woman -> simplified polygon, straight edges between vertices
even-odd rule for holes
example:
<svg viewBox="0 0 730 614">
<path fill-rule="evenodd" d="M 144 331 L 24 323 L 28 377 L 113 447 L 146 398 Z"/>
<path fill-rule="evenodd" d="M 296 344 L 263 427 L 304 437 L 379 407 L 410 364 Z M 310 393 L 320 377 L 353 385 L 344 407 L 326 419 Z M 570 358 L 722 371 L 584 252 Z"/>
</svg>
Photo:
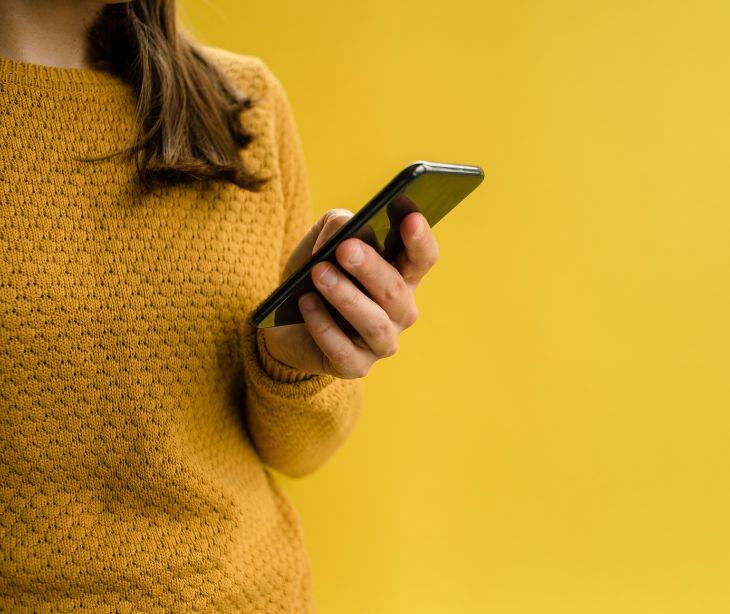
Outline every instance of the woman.
<svg viewBox="0 0 730 614">
<path fill-rule="evenodd" d="M 257 331 L 249 323 L 249 315 L 266 295 L 352 214 L 331 210 L 306 232 L 309 201 L 306 172 L 293 117 L 281 84 L 259 59 L 192 43 L 176 30 L 173 0 L 133 0 L 127 4 L 78 0 L 5 0 L 0 6 L 0 508 L 0 610 L 313 612 L 312 585 L 298 517 L 266 466 L 290 476 L 304 476 L 323 464 L 351 431 L 361 408 L 359 382 L 374 362 L 395 352 L 399 332 L 415 322 L 414 288 L 438 256 L 436 244 L 424 217 L 414 212 L 403 221 L 401 232 L 406 248 L 394 268 L 358 239 L 346 240 L 337 251 L 338 262 L 366 286 L 370 299 L 332 265 L 318 264 L 312 275 L 317 288 L 352 324 L 360 336 L 348 338 L 313 293 L 299 301 L 305 324 Z"/>
</svg>

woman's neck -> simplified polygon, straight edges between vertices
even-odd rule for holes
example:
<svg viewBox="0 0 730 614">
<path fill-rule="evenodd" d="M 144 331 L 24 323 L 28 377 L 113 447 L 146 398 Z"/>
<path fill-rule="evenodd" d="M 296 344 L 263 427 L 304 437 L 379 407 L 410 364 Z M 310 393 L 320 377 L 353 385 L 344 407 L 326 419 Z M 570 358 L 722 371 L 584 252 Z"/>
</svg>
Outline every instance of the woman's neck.
<svg viewBox="0 0 730 614">
<path fill-rule="evenodd" d="M 95 19 L 104 3 L 87 0 L 1 0 L 0 8 L 0 57 L 37 64 L 67 68 L 90 68 L 86 55 L 86 29 Z"/>
</svg>

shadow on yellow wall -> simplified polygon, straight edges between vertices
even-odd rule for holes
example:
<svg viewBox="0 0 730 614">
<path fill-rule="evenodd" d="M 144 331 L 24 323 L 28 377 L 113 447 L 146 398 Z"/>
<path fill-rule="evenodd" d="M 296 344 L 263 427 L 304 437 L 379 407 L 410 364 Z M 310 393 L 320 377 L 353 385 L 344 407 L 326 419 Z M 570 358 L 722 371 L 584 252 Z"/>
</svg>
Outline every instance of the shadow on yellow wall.
<svg viewBox="0 0 730 614">
<path fill-rule="evenodd" d="M 261 57 L 285 83 L 305 147 L 316 213 L 338 206 L 356 210 L 402 166 L 415 159 L 481 164 L 487 172 L 485 185 L 436 227 L 443 258 L 417 293 L 422 316 L 403 337 L 399 355 L 378 365 L 366 381 L 366 409 L 352 437 L 326 466 L 304 481 L 281 479 L 303 519 L 320 614 L 482 613 L 713 613 L 730 611 L 730 508 L 728 432 L 730 428 L 730 246 L 729 4 L 725 2 L 432 1 L 367 2 L 188 0 L 182 4 L 184 21 L 203 42 Z"/>
</svg>

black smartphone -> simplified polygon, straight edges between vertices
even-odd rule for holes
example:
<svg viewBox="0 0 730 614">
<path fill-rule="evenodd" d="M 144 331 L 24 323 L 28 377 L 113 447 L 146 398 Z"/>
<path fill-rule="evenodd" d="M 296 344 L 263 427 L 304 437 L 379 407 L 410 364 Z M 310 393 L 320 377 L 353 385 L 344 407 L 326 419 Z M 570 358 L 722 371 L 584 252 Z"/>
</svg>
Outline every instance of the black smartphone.
<svg viewBox="0 0 730 614">
<path fill-rule="evenodd" d="M 252 316 L 253 323 L 260 328 L 294 324 L 304 322 L 298 307 L 298 298 L 309 291 L 315 292 L 323 301 L 339 325 L 350 334 L 354 332 L 351 326 L 324 298 L 314 285 L 311 278 L 311 270 L 318 262 L 325 261 L 338 265 L 335 255 L 336 248 L 344 239 L 356 237 L 373 246 L 382 257 L 392 264 L 403 247 L 399 228 L 402 221 L 408 214 L 417 211 L 423 214 L 432 227 L 479 185 L 485 176 L 483 170 L 477 166 L 450 164 L 418 161 L 410 164 L 399 173 L 347 222 L 334 233 L 307 261 L 264 300 Z M 361 284 L 345 271 L 337 267 L 363 291 Z"/>
</svg>

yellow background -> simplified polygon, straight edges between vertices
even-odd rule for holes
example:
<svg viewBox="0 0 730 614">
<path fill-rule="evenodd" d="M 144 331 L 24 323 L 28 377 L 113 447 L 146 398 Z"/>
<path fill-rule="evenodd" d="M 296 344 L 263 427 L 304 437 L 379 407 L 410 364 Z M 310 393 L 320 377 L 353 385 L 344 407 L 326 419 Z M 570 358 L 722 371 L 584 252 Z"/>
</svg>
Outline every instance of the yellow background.
<svg viewBox="0 0 730 614">
<path fill-rule="evenodd" d="M 366 380 L 366 410 L 348 442 L 326 466 L 305 480 L 281 479 L 302 517 L 315 576 L 316 598 L 321 614 L 478 613 L 662 613 L 705 614 L 730 612 L 730 246 L 730 3 L 723 1 L 367 1 L 188 0 L 182 4 L 184 21 L 201 41 L 263 58 L 284 83 L 294 108 L 307 157 L 316 213 L 338 206 L 356 210 L 406 163 L 417 159 L 481 164 L 487 169 L 484 185 L 436 227 L 443 258 L 417 292 L 422 318 L 403 338 L 398 356 L 377 365 Z"/>
</svg>

